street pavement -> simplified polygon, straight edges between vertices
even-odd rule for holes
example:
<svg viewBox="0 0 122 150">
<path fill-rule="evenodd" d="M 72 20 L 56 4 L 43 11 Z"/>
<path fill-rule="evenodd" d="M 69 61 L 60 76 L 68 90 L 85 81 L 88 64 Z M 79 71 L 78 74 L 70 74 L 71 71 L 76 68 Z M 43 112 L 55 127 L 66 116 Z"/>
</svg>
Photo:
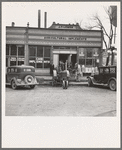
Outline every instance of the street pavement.
<svg viewBox="0 0 122 150">
<path fill-rule="evenodd" d="M 49 84 L 40 84 L 33 89 L 27 88 L 29 87 L 23 88 L 19 88 L 16 90 L 11 89 L 10 87 L 6 87 L 6 91 L 5 110 L 5 115 L 8 116 L 70 116 L 91 117 L 112 116 L 116 116 L 116 93 L 115 91 L 111 91 L 109 88 L 105 87 L 98 86 L 92 87 L 88 87 L 87 84 L 80 84 L 77 82 L 78 84 L 70 84 L 68 88 L 69 89 L 63 89 L 61 85 L 57 85 L 53 87 Z"/>
</svg>

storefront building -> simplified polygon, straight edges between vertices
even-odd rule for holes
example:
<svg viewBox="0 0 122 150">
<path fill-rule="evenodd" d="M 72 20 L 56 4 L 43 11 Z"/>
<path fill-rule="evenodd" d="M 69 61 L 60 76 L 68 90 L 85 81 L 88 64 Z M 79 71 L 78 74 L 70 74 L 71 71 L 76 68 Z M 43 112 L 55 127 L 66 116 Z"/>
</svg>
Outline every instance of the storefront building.
<svg viewBox="0 0 122 150">
<path fill-rule="evenodd" d="M 77 61 L 81 66 L 85 67 L 84 73 L 85 72 L 91 72 L 91 69 L 97 66 L 102 64 L 101 59 L 102 39 L 103 35 L 101 30 L 82 30 L 79 25 L 79 24 L 72 25 L 68 24 L 58 24 L 54 23 L 48 28 L 33 28 L 28 26 L 26 27 L 7 26 L 6 29 L 6 66 L 19 65 L 31 65 L 35 67 L 36 68 L 36 72 L 49 73 L 50 71 L 49 66 L 50 68 L 50 63 L 53 63 L 56 68 L 59 64 L 60 59 L 61 60 L 65 62 L 67 59 L 68 63 L 72 62 L 73 66 Z"/>
</svg>

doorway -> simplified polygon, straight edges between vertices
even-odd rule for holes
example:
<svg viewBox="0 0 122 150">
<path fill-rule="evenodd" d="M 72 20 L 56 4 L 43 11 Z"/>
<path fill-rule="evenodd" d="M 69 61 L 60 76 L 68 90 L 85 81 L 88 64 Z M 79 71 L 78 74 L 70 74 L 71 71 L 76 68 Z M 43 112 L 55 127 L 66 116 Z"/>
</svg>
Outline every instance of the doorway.
<svg viewBox="0 0 122 150">
<path fill-rule="evenodd" d="M 59 54 L 59 61 L 61 61 L 62 60 L 65 64 L 66 60 L 68 60 L 69 54 Z"/>
<path fill-rule="evenodd" d="M 76 54 L 72 54 L 71 59 L 72 65 L 74 68 L 76 61 L 77 54 L 76 56 Z"/>
</svg>

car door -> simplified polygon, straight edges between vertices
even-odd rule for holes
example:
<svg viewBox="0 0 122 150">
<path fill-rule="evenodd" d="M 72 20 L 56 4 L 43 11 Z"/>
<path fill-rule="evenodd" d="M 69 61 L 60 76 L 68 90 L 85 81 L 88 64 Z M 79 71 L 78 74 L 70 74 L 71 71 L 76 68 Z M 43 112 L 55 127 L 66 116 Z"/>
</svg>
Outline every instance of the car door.
<svg viewBox="0 0 122 150">
<path fill-rule="evenodd" d="M 14 73 L 14 68 L 9 68 L 7 73 L 7 77 L 5 78 L 7 78 L 7 82 L 10 83 L 12 78 L 14 77 L 15 71 Z"/>
<path fill-rule="evenodd" d="M 9 78 L 11 70 L 10 68 L 7 68 L 6 77 L 6 83 L 10 83 L 10 76 Z"/>
<path fill-rule="evenodd" d="M 102 83 L 104 76 L 104 69 L 103 68 L 99 68 L 99 74 L 95 75 L 94 76 L 95 81 L 99 83 Z"/>
<path fill-rule="evenodd" d="M 104 70 L 103 78 L 103 82 L 105 85 L 110 77 L 110 68 L 109 67 L 105 67 Z"/>
</svg>

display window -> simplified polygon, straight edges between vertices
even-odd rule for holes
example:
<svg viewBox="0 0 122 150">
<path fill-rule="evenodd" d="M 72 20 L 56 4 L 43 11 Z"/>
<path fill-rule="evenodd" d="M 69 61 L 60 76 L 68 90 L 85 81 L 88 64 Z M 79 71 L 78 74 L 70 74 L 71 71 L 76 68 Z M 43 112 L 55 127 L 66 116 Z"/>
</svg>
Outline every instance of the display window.
<svg viewBox="0 0 122 150">
<path fill-rule="evenodd" d="M 99 48 L 79 48 L 79 64 L 81 65 L 85 65 L 83 66 L 89 67 L 93 66 L 94 67 L 98 66 L 98 61 L 97 61 L 99 57 Z"/>
<path fill-rule="evenodd" d="M 49 68 L 50 66 L 50 51 L 51 47 L 47 46 L 29 46 L 29 65 L 34 66 L 36 68 Z"/>
<path fill-rule="evenodd" d="M 24 56 L 25 58 L 24 53 L 24 45 L 8 45 L 7 43 L 6 48 L 6 67 L 11 66 L 17 65 L 21 65 L 24 64 Z"/>
</svg>

